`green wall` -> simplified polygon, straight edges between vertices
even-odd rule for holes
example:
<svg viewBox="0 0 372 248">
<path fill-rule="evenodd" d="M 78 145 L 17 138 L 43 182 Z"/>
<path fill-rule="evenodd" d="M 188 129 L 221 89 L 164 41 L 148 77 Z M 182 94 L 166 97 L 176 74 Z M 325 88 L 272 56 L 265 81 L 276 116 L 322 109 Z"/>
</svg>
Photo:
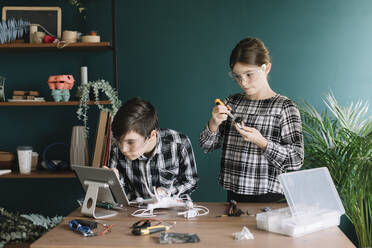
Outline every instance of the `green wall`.
<svg viewBox="0 0 372 248">
<path fill-rule="evenodd" d="M 193 194 L 193 199 L 209 201 L 224 200 L 226 195 L 217 182 L 220 159 L 220 151 L 204 155 L 198 145 L 199 133 L 209 118 L 214 99 L 239 91 L 238 87 L 227 77 L 229 56 L 232 49 L 239 40 L 248 36 L 260 37 L 270 49 L 273 63 L 270 81 L 272 88 L 279 93 L 298 101 L 306 100 L 319 108 L 323 107 L 321 96 L 332 90 L 337 98 L 344 104 L 361 99 L 371 101 L 372 72 L 370 63 L 372 32 L 368 31 L 372 22 L 372 1 L 302 1 L 295 0 L 246 1 L 178 1 L 125 1 L 119 3 L 119 40 L 120 96 L 124 100 L 134 96 L 140 96 L 153 102 L 159 111 L 160 125 L 182 131 L 189 135 L 193 143 L 200 176 L 200 185 L 198 191 Z"/>
<path fill-rule="evenodd" d="M 271 52 L 273 66 L 270 76 L 270 84 L 274 90 L 297 101 L 307 101 L 321 110 L 324 106 L 320 98 L 331 90 L 343 105 L 361 99 L 371 102 L 372 74 L 370 58 L 372 39 L 371 25 L 372 21 L 372 2 L 368 0 L 351 1 L 347 0 L 280 0 L 245 0 L 225 1 L 165 0 L 159 1 L 141 0 L 121 1 L 117 2 L 119 90 L 120 98 L 124 101 L 137 95 L 152 102 L 158 110 L 161 127 L 172 128 L 183 132 L 189 136 L 193 144 L 200 177 L 199 188 L 191 197 L 197 201 L 225 201 L 225 193 L 217 181 L 220 159 L 220 151 L 204 155 L 198 145 L 199 132 L 210 117 L 210 113 L 215 97 L 223 98 L 229 94 L 238 92 L 239 88 L 228 77 L 228 61 L 231 50 L 240 39 L 249 36 L 256 36 L 263 40 Z M 36 88 L 45 95 L 50 94 L 45 82 L 50 74 L 72 73 L 79 80 L 79 66 L 88 65 L 90 79 L 104 78 L 112 82 L 112 60 L 110 51 L 96 53 L 82 52 L 34 52 L 0 52 L 0 74 L 8 78 L 6 89 L 8 97 L 13 89 Z M 75 107 L 2 107 L 0 118 L 1 128 L 0 149 L 14 150 L 17 145 L 30 144 L 40 153 L 46 145 L 55 141 L 69 142 L 72 125 L 81 123 L 76 119 Z M 83 21 L 75 9 L 64 1 L 10 1 L 0 2 L 0 5 L 11 5 L 57 5 L 63 8 L 63 29 L 77 29 L 77 23 L 82 31 L 98 30 L 104 40 L 111 40 L 110 0 L 85 1 L 88 11 L 87 21 Z M 25 187 L 33 187 L 38 194 L 43 194 L 43 188 L 54 185 L 53 180 L 22 180 L 0 180 L 1 204 L 19 210 L 24 210 L 33 195 L 23 198 L 28 202 L 17 207 L 13 203 L 18 196 L 11 193 L 20 194 Z M 80 190 L 75 180 L 64 180 L 66 187 L 74 187 L 77 191 L 61 195 L 57 185 L 55 198 L 66 197 L 71 204 L 66 209 L 73 209 L 75 193 Z M 90 141 L 92 146 L 97 113 L 91 110 L 90 123 L 92 131 Z M 53 211 L 40 206 L 40 211 L 49 214 L 62 212 L 57 208 Z"/>
</svg>

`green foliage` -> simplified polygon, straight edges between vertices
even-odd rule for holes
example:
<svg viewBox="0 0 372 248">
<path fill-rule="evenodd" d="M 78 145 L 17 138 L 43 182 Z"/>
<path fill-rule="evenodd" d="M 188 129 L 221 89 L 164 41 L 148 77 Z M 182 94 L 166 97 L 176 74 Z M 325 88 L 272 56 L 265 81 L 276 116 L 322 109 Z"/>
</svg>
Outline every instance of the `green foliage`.
<svg viewBox="0 0 372 248">
<path fill-rule="evenodd" d="M 69 0 L 69 3 L 73 6 L 75 6 L 78 10 L 79 12 L 82 16 L 85 21 L 86 17 L 86 8 L 84 4 L 83 4 L 81 0 Z"/>
<path fill-rule="evenodd" d="M 0 207 L 0 247 L 2 247 L 8 243 L 16 243 L 33 242 L 51 228 L 58 224 L 62 219 L 62 217 L 58 216 L 51 218 L 33 214 L 31 215 L 23 215 L 15 214 L 8 212 L 4 209 Z"/>
<path fill-rule="evenodd" d="M 46 217 L 42 215 L 38 214 L 24 214 L 20 216 L 24 218 L 25 218 L 32 222 L 35 225 L 41 226 L 45 228 L 45 229 L 49 229 L 52 228 L 62 221 L 63 217 L 59 216 L 56 216 L 52 218 Z"/>
<path fill-rule="evenodd" d="M 101 79 L 99 80 L 80 85 L 78 89 L 81 95 L 80 100 L 80 104 L 78 109 L 76 113 L 77 113 L 78 119 L 83 121 L 85 127 L 86 135 L 90 134 L 89 133 L 88 120 L 88 113 L 89 106 L 88 104 L 90 100 L 90 92 L 92 91 L 94 94 L 94 99 L 95 103 L 101 111 L 108 111 L 114 116 L 121 105 L 121 101 L 119 100 L 117 91 L 111 87 L 110 83 L 106 81 Z M 107 108 L 100 104 L 99 93 L 104 92 L 110 102 L 111 108 Z"/>
<path fill-rule="evenodd" d="M 332 94 L 328 94 L 324 102 L 328 109 L 321 113 L 317 112 L 315 108 L 308 104 L 300 108 L 303 120 L 303 128 L 305 140 L 305 158 L 304 167 L 311 168 L 325 166 L 328 168 L 338 191 L 346 212 L 346 215 L 354 225 L 358 239 L 360 247 L 372 247 L 372 225 L 371 221 L 372 213 L 372 186 L 371 182 L 372 176 L 372 122 L 371 117 L 365 117 L 368 110 L 368 104 L 363 104 L 362 100 L 355 104 L 351 103 L 349 107 L 344 107 L 340 105 Z"/>
</svg>

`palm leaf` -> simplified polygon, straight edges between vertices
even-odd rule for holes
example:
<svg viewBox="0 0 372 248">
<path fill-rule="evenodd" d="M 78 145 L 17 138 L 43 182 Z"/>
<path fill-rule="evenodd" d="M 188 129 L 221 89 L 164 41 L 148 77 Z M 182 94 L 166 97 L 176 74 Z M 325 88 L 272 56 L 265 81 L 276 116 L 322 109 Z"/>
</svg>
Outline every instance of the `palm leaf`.
<svg viewBox="0 0 372 248">
<path fill-rule="evenodd" d="M 368 109 L 368 104 L 359 101 L 355 104 L 351 103 L 348 107 L 344 107 L 339 104 L 331 92 L 323 100 L 329 112 L 326 110 L 320 113 L 312 106 L 306 103 L 300 108 L 302 118 L 305 143 L 305 157 L 304 168 L 311 168 L 323 166 L 327 166 L 341 198 L 346 211 L 346 215 L 354 225 L 357 234 L 359 245 L 363 247 L 371 247 L 372 227 L 371 221 L 372 217 L 371 205 L 372 193 L 372 124 L 371 117 L 366 117 Z"/>
</svg>

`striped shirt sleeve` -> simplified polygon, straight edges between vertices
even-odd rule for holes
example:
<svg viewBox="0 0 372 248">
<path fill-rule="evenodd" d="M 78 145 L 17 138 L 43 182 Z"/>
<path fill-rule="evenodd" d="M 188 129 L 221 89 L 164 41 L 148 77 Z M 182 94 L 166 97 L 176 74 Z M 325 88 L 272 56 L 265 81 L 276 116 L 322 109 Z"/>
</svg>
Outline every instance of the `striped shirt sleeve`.
<svg viewBox="0 0 372 248">
<path fill-rule="evenodd" d="M 218 132 L 212 132 L 209 128 L 209 121 L 203 129 L 199 137 L 199 144 L 202 149 L 203 153 L 207 153 L 217 149 L 221 147 L 223 141 L 224 135 L 224 131 L 226 127 L 226 121 L 223 121 L 220 125 L 217 131 Z M 228 96 L 224 101 L 226 105 L 229 105 L 232 99 Z"/>
<path fill-rule="evenodd" d="M 182 148 L 180 150 L 179 168 L 179 172 L 176 180 L 174 184 L 174 189 L 172 193 L 177 193 L 181 192 L 183 194 L 189 194 L 193 192 L 197 187 L 198 177 L 197 173 L 197 169 L 195 161 L 195 158 L 191 143 L 188 137 L 187 137 L 182 144 Z"/>
<path fill-rule="evenodd" d="M 202 131 L 199 138 L 199 144 L 205 154 L 219 148 L 220 147 L 221 147 L 223 136 L 222 134 L 221 136 L 221 128 L 216 132 L 213 132 L 209 130 L 208 124 L 207 124 Z M 222 124 L 219 126 L 221 127 Z"/>
<path fill-rule="evenodd" d="M 302 131 L 301 120 L 300 114 L 297 108 L 293 102 L 288 100 L 284 104 L 283 108 L 280 122 L 281 126 L 281 142 L 274 142 L 268 139 L 268 144 L 264 154 L 268 161 L 281 171 L 292 170 L 297 170 L 302 166 L 304 158 L 303 145 L 304 147 Z"/>
<path fill-rule="evenodd" d="M 135 197 L 133 193 L 132 194 L 133 190 L 128 187 L 125 183 L 124 174 L 124 172 L 121 166 L 119 166 L 119 155 L 120 151 L 118 146 L 114 144 L 113 143 L 110 154 L 110 159 L 108 165 L 109 168 L 113 169 L 117 169 L 119 172 L 119 180 L 123 188 L 127 195 L 128 199 L 134 199 Z"/>
</svg>

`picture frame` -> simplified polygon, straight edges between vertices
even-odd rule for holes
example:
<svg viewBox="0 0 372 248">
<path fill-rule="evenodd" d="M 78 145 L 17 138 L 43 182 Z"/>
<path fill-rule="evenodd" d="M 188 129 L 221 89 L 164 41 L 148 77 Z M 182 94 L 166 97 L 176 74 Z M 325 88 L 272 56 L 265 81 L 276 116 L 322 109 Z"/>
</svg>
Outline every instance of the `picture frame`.
<svg viewBox="0 0 372 248">
<path fill-rule="evenodd" d="M 2 9 L 2 20 L 12 19 L 13 18 L 18 19 L 20 18 L 24 20 L 28 21 L 32 24 L 38 24 L 42 26 L 57 38 L 61 38 L 61 30 L 62 12 L 60 7 L 49 7 L 27 6 L 4 6 Z"/>
</svg>

